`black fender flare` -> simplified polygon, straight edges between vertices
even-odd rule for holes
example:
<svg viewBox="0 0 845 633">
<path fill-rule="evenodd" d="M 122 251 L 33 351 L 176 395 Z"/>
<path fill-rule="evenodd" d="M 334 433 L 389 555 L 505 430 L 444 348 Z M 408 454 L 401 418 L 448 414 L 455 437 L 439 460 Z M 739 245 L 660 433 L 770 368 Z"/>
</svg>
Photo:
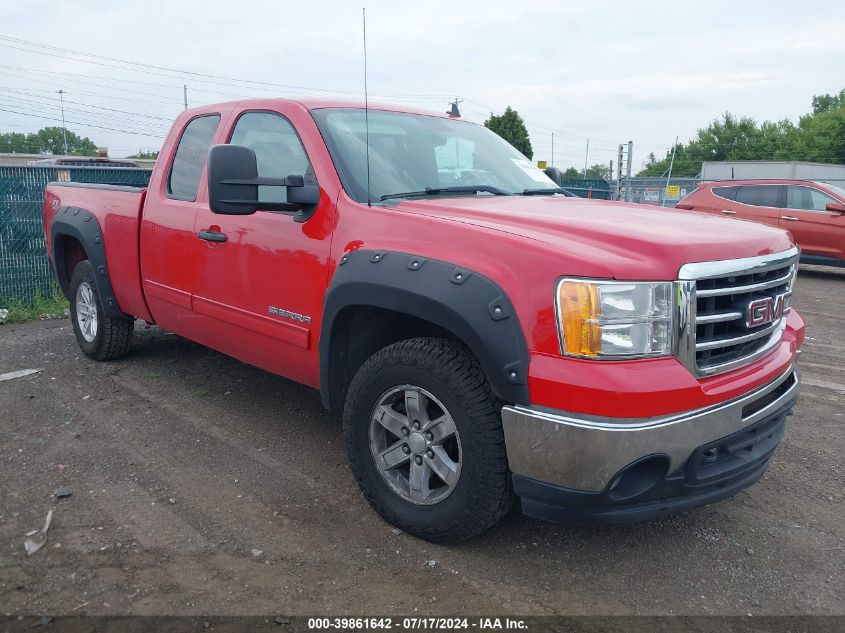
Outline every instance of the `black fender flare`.
<svg viewBox="0 0 845 633">
<path fill-rule="evenodd" d="M 321 400 L 328 409 L 337 409 L 332 400 L 333 387 L 331 381 L 332 332 L 338 315 L 347 307 L 362 306 L 381 308 L 423 319 L 449 331 L 465 343 L 479 361 L 496 395 L 504 401 L 515 404 L 529 404 L 527 385 L 529 354 L 523 330 L 511 301 L 496 283 L 474 271 L 445 262 L 405 253 L 388 251 L 358 250 L 346 254 L 340 260 L 325 297 L 319 348 Z"/>
<path fill-rule="evenodd" d="M 108 272 L 103 234 L 97 218 L 87 210 L 77 207 L 67 206 L 57 208 L 50 227 L 52 251 L 52 261 L 57 280 L 64 294 L 70 299 L 70 288 L 60 280 L 69 279 L 74 271 L 65 270 L 66 262 L 62 237 L 73 237 L 79 241 L 94 269 L 98 292 L 102 301 L 105 312 L 110 318 L 128 318 L 120 309 L 114 293 Z"/>
</svg>

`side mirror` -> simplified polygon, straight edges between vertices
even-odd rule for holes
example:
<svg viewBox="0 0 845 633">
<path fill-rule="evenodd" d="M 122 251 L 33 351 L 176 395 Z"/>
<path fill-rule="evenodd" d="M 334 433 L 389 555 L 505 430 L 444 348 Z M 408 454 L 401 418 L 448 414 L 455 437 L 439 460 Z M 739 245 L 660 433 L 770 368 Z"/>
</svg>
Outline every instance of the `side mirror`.
<svg viewBox="0 0 845 633">
<path fill-rule="evenodd" d="M 841 214 L 845 214 L 845 204 L 840 203 L 836 202 L 828 202 L 826 205 L 826 210 L 832 212 Z"/>
<path fill-rule="evenodd" d="M 303 175 L 293 175 L 282 178 L 262 177 L 258 175 L 257 160 L 254 150 L 248 147 L 233 145 L 216 145 L 209 148 L 208 161 L 209 206 L 213 213 L 233 215 L 249 215 L 259 210 L 276 211 L 292 214 L 295 221 L 303 222 L 313 215 L 320 196 L 319 187 L 315 185 L 305 185 Z M 287 202 L 264 202 L 259 200 L 259 186 L 287 187 Z"/>
</svg>

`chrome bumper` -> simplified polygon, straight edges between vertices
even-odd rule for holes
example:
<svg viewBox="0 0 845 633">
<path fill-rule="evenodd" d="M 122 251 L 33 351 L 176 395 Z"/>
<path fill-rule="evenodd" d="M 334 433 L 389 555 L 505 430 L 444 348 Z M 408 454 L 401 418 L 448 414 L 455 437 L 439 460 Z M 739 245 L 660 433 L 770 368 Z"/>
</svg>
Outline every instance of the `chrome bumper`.
<svg viewBox="0 0 845 633">
<path fill-rule="evenodd" d="M 796 398 L 800 380 L 797 368 L 793 366 L 775 380 L 747 395 L 717 406 L 656 418 L 634 419 L 594 417 L 520 406 L 506 406 L 501 410 L 510 470 L 515 474 L 580 491 L 599 492 L 605 489 L 617 473 L 632 462 L 649 455 L 666 455 L 669 459 L 668 475 L 681 469 L 696 448 L 746 428 L 774 413 Z"/>
</svg>

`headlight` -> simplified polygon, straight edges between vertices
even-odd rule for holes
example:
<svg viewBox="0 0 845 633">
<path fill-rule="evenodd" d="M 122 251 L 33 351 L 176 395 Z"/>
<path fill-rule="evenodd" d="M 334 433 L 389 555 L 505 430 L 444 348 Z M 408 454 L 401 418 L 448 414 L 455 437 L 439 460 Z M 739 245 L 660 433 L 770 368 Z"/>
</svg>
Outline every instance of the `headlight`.
<svg viewBox="0 0 845 633">
<path fill-rule="evenodd" d="M 564 278 L 558 282 L 556 291 L 557 311 L 563 353 L 567 355 L 604 359 L 623 359 L 627 357 L 672 355 L 673 328 L 672 282 L 631 282 L 595 281 Z"/>
</svg>

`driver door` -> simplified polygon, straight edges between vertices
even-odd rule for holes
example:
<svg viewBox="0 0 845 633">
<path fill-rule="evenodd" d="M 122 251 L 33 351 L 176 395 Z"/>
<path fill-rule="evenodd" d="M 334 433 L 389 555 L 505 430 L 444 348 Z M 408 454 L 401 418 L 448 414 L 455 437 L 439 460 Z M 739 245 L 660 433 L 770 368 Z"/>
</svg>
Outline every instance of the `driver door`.
<svg viewBox="0 0 845 633">
<path fill-rule="evenodd" d="M 319 317 L 327 281 L 327 262 L 330 246 L 330 233 L 313 230 L 312 223 L 321 221 L 319 209 L 307 222 L 297 223 L 290 215 L 260 210 L 250 215 L 217 215 L 210 210 L 207 196 L 198 207 L 195 226 L 202 263 L 193 301 L 195 312 L 204 319 L 209 338 L 202 343 L 244 361 L 296 380 L 307 382 L 314 372 L 315 355 L 310 351 L 317 342 L 311 334 Z M 249 147 L 256 152 L 259 176 L 282 178 L 291 175 L 303 175 L 307 184 L 317 184 L 307 155 L 291 122 L 276 111 L 244 111 L 235 120 L 229 143 Z M 259 188 L 259 199 L 265 202 L 286 202 L 286 187 L 263 187 Z"/>
</svg>

